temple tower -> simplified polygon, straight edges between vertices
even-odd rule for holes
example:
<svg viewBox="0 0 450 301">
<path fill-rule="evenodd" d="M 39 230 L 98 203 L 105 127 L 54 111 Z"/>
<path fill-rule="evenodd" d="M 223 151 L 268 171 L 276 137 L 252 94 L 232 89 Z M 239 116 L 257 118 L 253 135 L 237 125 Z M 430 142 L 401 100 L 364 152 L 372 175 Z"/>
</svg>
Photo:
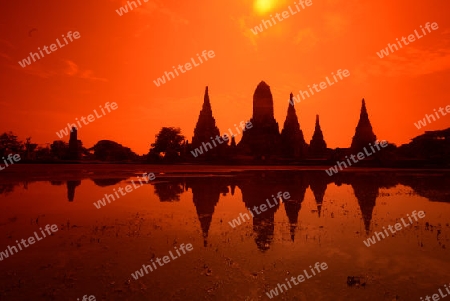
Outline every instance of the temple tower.
<svg viewBox="0 0 450 301">
<path fill-rule="evenodd" d="M 316 115 L 315 129 L 314 133 L 310 142 L 309 153 L 310 157 L 324 157 L 326 154 L 327 146 L 323 136 L 319 121 L 319 115 Z"/>
<path fill-rule="evenodd" d="M 281 132 L 281 140 L 282 144 L 283 156 L 290 158 L 300 158 L 304 157 L 307 147 L 307 145 L 304 139 L 303 133 L 300 127 L 294 106 L 289 102 L 286 119 L 284 123 L 283 129 Z M 293 97 L 292 93 L 290 95 L 290 101 Z"/>
<path fill-rule="evenodd" d="M 363 149 L 363 147 L 368 147 L 369 143 L 374 143 L 376 140 L 376 136 L 373 131 L 368 115 L 366 107 L 365 101 L 366 100 L 362 99 L 362 105 L 360 114 L 360 118 L 353 137 L 351 147 L 352 151 L 359 151 Z"/>
<path fill-rule="evenodd" d="M 208 87 L 206 87 L 204 97 L 204 102 L 201 110 L 199 116 L 196 126 L 194 130 L 194 135 L 192 139 L 192 147 L 195 148 L 200 147 L 204 143 L 208 143 L 212 146 L 211 137 L 214 139 L 218 134 L 220 137 L 220 132 L 217 126 L 214 118 L 212 112 L 208 91 Z M 208 147 L 208 151 L 206 154 L 210 154 L 216 152 L 214 145 L 210 151 Z"/>
<path fill-rule="evenodd" d="M 77 129 L 76 127 L 72 127 L 72 129 L 70 133 L 69 146 L 69 150 L 68 148 L 69 154 L 69 159 L 72 160 L 79 160 L 81 157 L 81 140 L 80 142 L 77 138 Z"/>
<path fill-rule="evenodd" d="M 273 100 L 270 88 L 264 81 L 261 81 L 254 92 L 253 99 L 253 115 L 250 121 L 252 124 L 252 128 L 246 130 L 243 134 L 243 136 L 238 146 L 242 153 L 255 156 L 259 158 L 266 158 L 280 153 L 280 142 L 281 142 L 278 124 L 274 117 Z"/>
</svg>

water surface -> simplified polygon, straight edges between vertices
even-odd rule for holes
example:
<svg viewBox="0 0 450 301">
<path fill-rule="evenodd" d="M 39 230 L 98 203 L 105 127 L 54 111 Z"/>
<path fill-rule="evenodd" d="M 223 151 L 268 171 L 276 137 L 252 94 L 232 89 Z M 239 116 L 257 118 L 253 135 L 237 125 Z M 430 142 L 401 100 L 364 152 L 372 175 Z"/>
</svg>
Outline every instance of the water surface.
<svg viewBox="0 0 450 301">
<path fill-rule="evenodd" d="M 156 178 L 99 209 L 92 204 L 137 180 L 143 171 L 150 172 L 149 167 L 132 171 L 134 177 L 114 172 L 86 172 L 81 176 L 71 172 L 65 176 L 49 173 L 44 178 L 31 176 L 11 177 L 0 185 L 0 232 L 0 252 L 14 245 L 16 240 L 26 239 L 41 227 L 57 223 L 59 231 L 0 261 L 0 300 L 75 300 L 85 295 L 94 295 L 97 300 L 270 300 L 266 293 L 292 276 L 296 277 L 317 262 L 327 262 L 328 269 L 279 295 L 273 300 L 416 300 L 432 294 L 449 282 L 450 258 L 450 175 L 445 172 L 365 171 L 343 172 L 330 178 L 323 170 L 309 171 L 220 170 L 198 173 L 184 172 L 180 174 L 155 171 Z M 414 210 L 425 212 L 426 217 L 367 248 L 362 241 L 411 214 Z M 130 275 L 152 260 L 166 255 L 182 244 L 192 244 L 193 250 L 136 280 Z M 250 209 L 265 203 L 280 191 L 289 193 L 292 198 L 275 206 L 234 228 L 228 223 Z M 349 276 L 361 277 L 362 286 L 346 284 Z"/>
</svg>

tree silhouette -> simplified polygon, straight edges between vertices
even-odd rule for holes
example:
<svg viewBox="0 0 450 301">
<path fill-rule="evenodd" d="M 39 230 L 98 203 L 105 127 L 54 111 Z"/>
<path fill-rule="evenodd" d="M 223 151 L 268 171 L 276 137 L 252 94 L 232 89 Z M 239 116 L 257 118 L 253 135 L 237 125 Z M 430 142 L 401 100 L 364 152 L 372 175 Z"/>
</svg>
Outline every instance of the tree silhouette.
<svg viewBox="0 0 450 301">
<path fill-rule="evenodd" d="M 95 159 L 103 161 L 122 161 L 133 160 L 137 158 L 137 155 L 133 152 L 132 152 L 130 148 L 125 147 L 118 143 L 113 141 L 107 140 L 101 140 L 94 145 L 92 149 L 94 150 L 94 155 Z"/>
<path fill-rule="evenodd" d="M 182 151 L 182 147 L 185 137 L 181 133 L 181 129 L 172 127 L 163 127 L 155 137 L 156 139 L 155 143 L 151 144 L 149 155 L 149 159 L 156 162 L 159 158 L 163 157 L 165 161 L 169 162 L 171 161 L 175 161 L 179 159 Z"/>
<path fill-rule="evenodd" d="M 68 151 L 68 144 L 65 142 L 61 140 L 54 140 L 50 147 L 51 153 L 51 155 L 55 158 L 63 160 L 63 159 L 67 159 Z"/>
<path fill-rule="evenodd" d="M 22 152 L 24 147 L 22 143 L 18 140 L 16 135 L 15 135 L 10 131 L 11 132 L 6 132 L 1 135 L 0 136 L 0 157 L 3 156 L 10 154 L 10 153 L 15 154 Z"/>
</svg>

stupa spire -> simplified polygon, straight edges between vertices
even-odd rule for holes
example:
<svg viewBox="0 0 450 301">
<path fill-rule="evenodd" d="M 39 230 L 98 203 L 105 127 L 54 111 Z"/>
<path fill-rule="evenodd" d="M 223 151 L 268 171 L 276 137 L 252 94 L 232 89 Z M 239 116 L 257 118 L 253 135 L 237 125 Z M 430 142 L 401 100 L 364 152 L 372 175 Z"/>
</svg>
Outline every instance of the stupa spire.
<svg viewBox="0 0 450 301">
<path fill-rule="evenodd" d="M 326 143 L 324 139 L 319 120 L 319 115 L 316 115 L 315 128 L 315 129 L 314 133 L 310 142 L 310 155 L 311 155 L 315 157 L 326 155 L 325 154 L 327 147 Z"/>
<path fill-rule="evenodd" d="M 194 135 L 192 139 L 192 145 L 194 148 L 199 146 L 204 142 L 210 142 L 212 137 L 221 136 L 212 113 L 211 105 L 209 95 L 208 86 L 206 86 L 204 96 L 204 100 L 195 129 L 194 130 Z"/>
<path fill-rule="evenodd" d="M 366 106 L 365 100 L 363 97 L 359 121 L 355 130 L 355 134 L 352 140 L 351 148 L 355 151 L 359 151 L 364 147 L 370 145 L 368 144 L 376 141 L 376 136 L 373 131 L 369 118 Z"/>
<path fill-rule="evenodd" d="M 211 107 L 209 95 L 208 90 L 208 86 L 206 86 L 204 96 L 204 102 L 202 108 L 202 110 L 211 111 L 212 113 Z"/>
<path fill-rule="evenodd" d="M 298 158 L 304 156 L 306 151 L 307 146 L 297 117 L 295 107 L 289 102 L 288 107 L 287 114 L 281 134 L 282 147 L 284 156 L 290 158 Z M 292 101 L 293 95 L 291 92 L 290 96 L 290 100 Z"/>
</svg>

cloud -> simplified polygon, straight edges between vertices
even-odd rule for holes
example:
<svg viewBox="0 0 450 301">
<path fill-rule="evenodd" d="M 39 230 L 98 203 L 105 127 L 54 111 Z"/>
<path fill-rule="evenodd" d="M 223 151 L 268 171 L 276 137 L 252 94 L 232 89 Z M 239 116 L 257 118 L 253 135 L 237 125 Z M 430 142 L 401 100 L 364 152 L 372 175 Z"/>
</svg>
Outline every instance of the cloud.
<svg viewBox="0 0 450 301">
<path fill-rule="evenodd" d="M 6 40 L 2 39 L 0 39 L 0 44 L 1 44 L 5 45 L 11 49 L 15 49 L 14 45 L 10 42 Z"/>
<path fill-rule="evenodd" d="M 346 18 L 341 14 L 328 12 L 329 13 L 325 13 L 323 17 L 324 21 L 324 29 L 329 36 L 331 36 L 335 37 L 339 36 L 345 32 L 349 26 L 350 23 L 348 19 Z"/>
<path fill-rule="evenodd" d="M 52 64 L 51 69 L 47 65 L 40 61 L 33 62 L 29 65 L 23 68 L 19 64 L 15 63 L 8 54 L 2 53 L 0 51 L 0 58 L 3 57 L 10 62 L 5 64 L 5 66 L 11 69 L 24 73 L 31 75 L 40 77 L 46 79 L 55 76 L 65 76 L 76 77 L 92 81 L 100 81 L 105 82 L 109 81 L 105 78 L 96 77 L 93 71 L 88 69 L 84 70 L 79 67 L 76 63 L 70 60 L 64 59 L 60 61 L 61 63 Z"/>
<path fill-rule="evenodd" d="M 185 25 L 189 24 L 189 20 L 182 17 L 173 11 L 169 9 L 162 4 L 158 4 L 156 1 L 152 1 L 144 2 L 142 0 L 141 5 L 138 5 L 138 7 L 128 11 L 128 13 L 134 12 L 138 14 L 147 15 L 153 15 L 155 12 L 160 13 L 169 17 L 169 19 L 173 24 L 178 25 L 180 24 Z M 121 0 L 120 2 L 122 6 L 127 5 L 129 0 Z M 137 5 L 137 1 L 136 2 Z"/>
<path fill-rule="evenodd" d="M 0 52 L 0 57 L 5 59 L 9 61 L 12 61 L 12 58 L 10 56 L 5 53 Z"/>
<path fill-rule="evenodd" d="M 307 51 L 312 49 L 317 43 L 319 39 L 318 38 L 314 33 L 312 29 L 313 28 L 306 28 L 299 31 L 298 31 L 294 39 L 294 44 L 301 44 L 301 49 L 305 50 Z"/>
<path fill-rule="evenodd" d="M 256 35 L 252 33 L 251 29 L 249 28 L 254 28 L 255 24 L 253 27 L 251 27 L 248 24 L 250 19 L 254 19 L 252 18 L 244 16 L 243 16 L 237 19 L 231 16 L 231 20 L 235 22 L 239 28 L 239 29 L 244 37 L 248 39 L 250 43 L 254 48 L 254 50 L 258 50 L 257 49 Z"/>
<path fill-rule="evenodd" d="M 93 71 L 91 70 L 81 70 L 78 65 L 74 62 L 70 60 L 63 60 L 66 64 L 66 68 L 64 70 L 64 74 L 68 76 L 78 77 L 84 79 L 92 81 L 98 81 L 107 82 L 108 80 L 104 78 L 100 78 L 95 76 Z"/>
<path fill-rule="evenodd" d="M 69 60 L 65 60 L 66 64 L 68 65 L 66 69 L 65 70 L 65 74 L 69 76 L 74 76 L 78 71 L 79 70 L 77 65 L 73 62 Z"/>
<path fill-rule="evenodd" d="M 143 0 L 141 1 L 142 5 L 139 6 L 139 4 L 137 9 L 135 8 L 127 13 L 134 12 L 140 14 L 149 15 L 153 14 L 156 9 L 158 8 L 158 4 L 154 1 L 149 1 L 145 3 L 145 1 L 143 4 Z M 122 5 L 126 5 L 128 2 L 128 0 L 122 0 L 121 3 Z"/>
<path fill-rule="evenodd" d="M 37 76 L 41 78 L 45 78 L 46 79 L 51 77 L 57 74 L 57 72 L 53 70 L 49 71 L 44 68 L 42 63 L 40 62 L 32 62 L 32 64 L 27 66 L 23 69 L 19 64 L 15 64 L 13 63 L 8 65 L 8 67 L 14 70 L 18 70 L 19 72 L 23 72 L 30 75 Z"/>
<path fill-rule="evenodd" d="M 186 25 L 190 22 L 186 19 L 180 16 L 174 12 L 164 7 L 160 7 L 159 10 L 160 13 L 167 15 L 172 23 L 177 25 L 180 24 Z"/>
<path fill-rule="evenodd" d="M 439 39 L 433 47 L 421 47 L 418 45 L 408 45 L 380 59 L 378 55 L 374 51 L 373 55 L 368 58 L 367 61 L 360 64 L 355 68 L 355 78 L 361 82 L 366 81 L 369 76 L 386 77 L 416 77 L 435 73 L 445 71 L 450 69 L 450 31 L 445 31 L 441 34 L 445 36 Z"/>
<path fill-rule="evenodd" d="M 338 38 L 344 34 L 350 28 L 350 21 L 344 14 L 333 12 L 325 12 L 320 14 L 323 21 L 314 27 L 309 27 L 298 29 L 295 22 L 300 22 L 302 19 L 296 19 L 296 21 L 283 23 L 292 30 L 278 30 L 278 36 L 282 33 L 288 34 L 288 32 L 294 32 L 292 39 L 294 44 L 302 44 L 302 49 L 308 51 L 312 49 L 317 45 L 319 41 L 326 41 Z M 250 29 L 261 24 L 262 19 L 257 19 L 249 15 L 245 15 L 238 18 L 232 18 L 239 28 L 243 36 L 248 39 L 253 46 L 257 49 L 257 38 L 264 35 L 269 32 L 264 29 L 262 33 L 258 33 L 258 35 L 253 34 Z M 285 25 L 274 25 L 278 28 Z M 271 29 L 272 34 L 275 31 Z"/>
<path fill-rule="evenodd" d="M 435 49 L 421 49 L 410 46 L 408 47 L 390 54 L 390 55 L 381 59 L 375 55 L 366 62 L 360 65 L 356 68 L 359 76 L 366 79 L 368 75 L 388 77 L 416 77 L 443 71 L 450 69 L 450 50 L 448 47 L 444 47 Z"/>
<path fill-rule="evenodd" d="M 92 70 L 84 70 L 84 71 L 80 73 L 79 77 L 85 79 L 93 81 L 99 81 L 106 82 L 109 81 L 105 78 L 101 78 L 94 76 L 94 74 Z"/>
</svg>

